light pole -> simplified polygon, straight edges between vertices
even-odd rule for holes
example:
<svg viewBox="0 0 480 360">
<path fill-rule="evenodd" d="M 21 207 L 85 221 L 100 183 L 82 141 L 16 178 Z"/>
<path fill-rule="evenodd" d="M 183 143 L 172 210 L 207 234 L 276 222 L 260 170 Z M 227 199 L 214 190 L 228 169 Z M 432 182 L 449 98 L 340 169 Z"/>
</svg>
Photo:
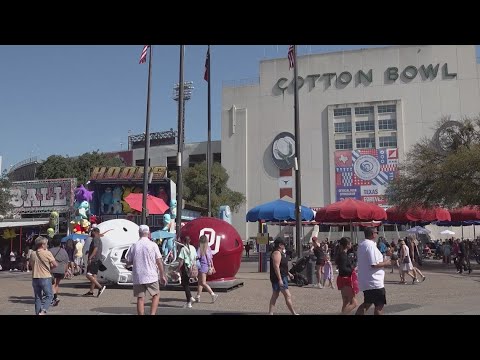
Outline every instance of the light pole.
<svg viewBox="0 0 480 360">
<path fill-rule="evenodd" d="M 185 129 L 185 103 L 186 101 L 191 99 L 192 91 L 194 89 L 192 81 L 184 81 L 183 92 L 183 113 L 182 124 L 183 122 L 182 128 Z M 178 101 L 179 99 L 179 83 L 175 83 L 173 90 L 173 100 Z M 185 131 L 184 130 L 182 136 L 183 136 L 182 140 L 184 143 L 185 135 Z"/>
</svg>

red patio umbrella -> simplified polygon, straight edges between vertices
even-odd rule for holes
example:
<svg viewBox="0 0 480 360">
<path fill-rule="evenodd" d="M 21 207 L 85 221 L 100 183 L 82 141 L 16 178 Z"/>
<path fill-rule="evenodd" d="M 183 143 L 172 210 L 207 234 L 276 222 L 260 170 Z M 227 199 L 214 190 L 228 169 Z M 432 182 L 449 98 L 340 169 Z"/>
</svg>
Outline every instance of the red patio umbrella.
<svg viewBox="0 0 480 360">
<path fill-rule="evenodd" d="M 437 207 L 428 209 L 421 207 L 413 207 L 405 210 L 401 210 L 397 207 L 392 207 L 386 210 L 388 221 L 393 222 L 397 222 L 401 223 L 413 221 L 414 222 L 450 221 L 451 221 L 451 216 L 448 210 L 441 208 Z"/>
<path fill-rule="evenodd" d="M 165 203 L 163 199 L 151 195 L 147 195 L 147 207 L 148 213 L 154 215 L 163 214 L 170 208 Z M 132 209 L 142 212 L 142 208 L 143 194 L 141 193 L 130 193 L 125 199 Z"/>
<path fill-rule="evenodd" d="M 320 222 L 336 222 L 340 223 L 369 221 L 376 220 L 386 220 L 387 216 L 385 210 L 377 205 L 354 199 L 347 199 L 333 203 L 317 211 L 315 221 Z"/>
<path fill-rule="evenodd" d="M 465 207 L 453 209 L 449 211 L 451 216 L 451 221 L 463 221 L 480 220 L 480 210 L 478 207 L 474 206 L 467 206 Z"/>
</svg>

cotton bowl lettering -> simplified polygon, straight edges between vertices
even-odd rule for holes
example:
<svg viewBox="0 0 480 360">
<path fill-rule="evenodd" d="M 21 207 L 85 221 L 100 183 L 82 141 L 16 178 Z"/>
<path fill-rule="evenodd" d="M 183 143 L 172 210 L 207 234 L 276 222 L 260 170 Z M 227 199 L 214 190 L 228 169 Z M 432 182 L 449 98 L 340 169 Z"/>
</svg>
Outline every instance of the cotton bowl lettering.
<svg viewBox="0 0 480 360">
<path fill-rule="evenodd" d="M 216 271 L 216 273 L 208 277 L 208 281 L 219 280 L 233 280 L 240 267 L 243 248 L 241 237 L 233 226 L 221 219 L 202 217 L 189 222 L 181 230 L 181 236 L 189 236 L 191 239 L 191 244 L 197 248 L 199 245 L 199 238 L 203 235 L 207 236 L 209 245 L 214 255 L 213 260 Z"/>
</svg>

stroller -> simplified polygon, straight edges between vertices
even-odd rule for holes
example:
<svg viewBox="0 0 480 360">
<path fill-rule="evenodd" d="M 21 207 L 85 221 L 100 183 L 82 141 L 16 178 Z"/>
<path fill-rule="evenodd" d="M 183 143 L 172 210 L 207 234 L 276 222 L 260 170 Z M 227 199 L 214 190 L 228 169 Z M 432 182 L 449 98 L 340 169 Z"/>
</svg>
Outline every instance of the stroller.
<svg viewBox="0 0 480 360">
<path fill-rule="evenodd" d="M 306 267 L 308 263 L 310 256 L 311 255 L 306 255 L 298 260 L 297 262 L 292 262 L 292 268 L 288 271 L 294 276 L 293 281 L 296 285 L 301 287 L 309 284 L 307 278 L 303 275 L 301 273 Z"/>
</svg>

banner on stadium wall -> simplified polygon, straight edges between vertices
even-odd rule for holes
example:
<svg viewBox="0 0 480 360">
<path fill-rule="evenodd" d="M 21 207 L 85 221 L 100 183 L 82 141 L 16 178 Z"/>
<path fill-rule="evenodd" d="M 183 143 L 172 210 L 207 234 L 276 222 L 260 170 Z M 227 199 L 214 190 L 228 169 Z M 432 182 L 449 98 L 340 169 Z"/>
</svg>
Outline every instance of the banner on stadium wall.
<svg viewBox="0 0 480 360">
<path fill-rule="evenodd" d="M 335 152 L 335 165 L 336 201 L 340 201 L 346 198 L 352 198 L 381 205 L 387 205 L 385 194 L 387 186 L 396 176 L 398 169 L 398 148 L 381 148 L 374 149 L 340 150 Z"/>
</svg>

